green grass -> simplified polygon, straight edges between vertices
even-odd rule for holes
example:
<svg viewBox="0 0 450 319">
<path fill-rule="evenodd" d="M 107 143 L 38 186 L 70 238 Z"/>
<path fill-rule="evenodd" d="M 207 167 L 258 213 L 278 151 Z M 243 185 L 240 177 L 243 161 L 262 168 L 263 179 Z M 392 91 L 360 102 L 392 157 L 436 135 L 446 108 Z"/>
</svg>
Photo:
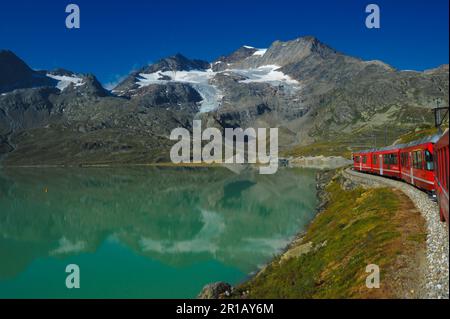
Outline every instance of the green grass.
<svg viewBox="0 0 450 319">
<path fill-rule="evenodd" d="M 419 129 L 421 130 L 411 132 L 403 135 L 399 137 L 398 142 L 400 144 L 407 143 L 429 136 L 436 134 L 438 132 L 437 128 L 433 127 L 427 127 L 429 128 Z"/>
<path fill-rule="evenodd" d="M 365 269 L 368 264 L 376 264 L 382 269 L 392 269 L 396 258 L 411 241 L 425 242 L 423 234 L 413 234 L 404 239 L 401 235 L 401 222 L 396 214 L 400 206 L 399 196 L 388 188 L 368 189 L 357 188 L 353 190 L 346 191 L 341 188 L 339 180 L 335 178 L 327 188 L 330 198 L 327 208 L 315 218 L 302 239 L 300 245 L 312 242 L 314 248 L 302 255 L 280 262 L 280 257 L 267 266 L 266 269 L 248 281 L 237 287 L 236 296 L 240 296 L 242 292 L 249 291 L 248 298 L 358 298 L 373 297 L 365 286 L 366 273 Z M 384 289 L 382 297 L 392 297 Z"/>
<path fill-rule="evenodd" d="M 351 158 L 352 149 L 356 150 L 390 145 L 395 141 L 398 143 L 406 143 L 436 134 L 438 130 L 430 125 L 425 124 L 416 130 L 403 133 L 398 129 L 390 128 L 386 141 L 386 145 L 384 143 L 384 129 L 379 129 L 371 131 L 363 130 L 355 131 L 351 134 L 344 134 L 331 140 L 318 141 L 308 145 L 297 146 L 285 151 L 281 151 L 281 156 L 288 157 L 317 156 L 321 155 L 326 156 L 341 156 L 345 158 Z M 375 139 L 372 134 L 373 134 L 377 137 Z M 443 131 L 446 127 L 444 125 Z M 356 146 L 364 145 L 360 147 Z"/>
</svg>

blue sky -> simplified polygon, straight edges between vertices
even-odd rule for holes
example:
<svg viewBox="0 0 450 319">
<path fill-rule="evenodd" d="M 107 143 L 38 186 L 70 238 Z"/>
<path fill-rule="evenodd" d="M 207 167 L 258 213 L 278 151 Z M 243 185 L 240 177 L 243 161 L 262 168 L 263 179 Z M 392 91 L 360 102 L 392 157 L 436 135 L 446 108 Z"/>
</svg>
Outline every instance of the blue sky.
<svg viewBox="0 0 450 319">
<path fill-rule="evenodd" d="M 0 48 L 13 50 L 33 68 L 46 69 L 61 67 L 77 72 L 93 73 L 104 83 L 113 82 L 133 69 L 161 58 L 179 52 L 189 57 L 211 60 L 220 55 L 229 53 L 243 45 L 267 48 L 274 40 L 288 40 L 307 35 L 313 35 L 339 51 L 365 59 L 380 59 L 400 69 L 422 70 L 447 63 L 449 54 L 449 0 L 319 0 L 315 1 L 257 0 L 226 0 L 221 1 L 191 0 L 155 0 L 151 1 L 139 0 L 118 1 L 94 0 L 19 0 L 9 1 L 3 0 L 0 4 Z M 366 29 L 364 22 L 366 17 L 365 6 L 370 3 L 377 3 L 381 10 L 381 29 Z M 69 30 L 65 26 L 65 6 L 70 3 L 78 4 L 81 11 L 81 28 Z"/>
</svg>

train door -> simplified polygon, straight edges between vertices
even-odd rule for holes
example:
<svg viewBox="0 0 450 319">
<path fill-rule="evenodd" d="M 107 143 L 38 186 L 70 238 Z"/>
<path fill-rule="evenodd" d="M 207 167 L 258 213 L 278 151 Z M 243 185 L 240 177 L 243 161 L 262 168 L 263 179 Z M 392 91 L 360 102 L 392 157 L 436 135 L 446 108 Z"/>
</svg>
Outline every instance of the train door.
<svg viewBox="0 0 450 319">
<path fill-rule="evenodd" d="M 377 160 L 378 158 L 376 154 L 374 153 L 372 154 L 371 155 L 372 163 L 371 167 L 371 171 L 374 173 L 378 172 L 377 171 L 377 165 L 379 164 Z"/>
<path fill-rule="evenodd" d="M 380 165 L 379 163 L 380 171 L 380 175 L 383 175 L 383 155 L 381 154 L 379 154 L 379 161 Z"/>
<path fill-rule="evenodd" d="M 400 178 L 404 180 L 409 183 L 411 182 L 410 167 L 411 167 L 410 162 L 410 152 L 406 151 L 402 151 L 400 154 Z"/>
</svg>

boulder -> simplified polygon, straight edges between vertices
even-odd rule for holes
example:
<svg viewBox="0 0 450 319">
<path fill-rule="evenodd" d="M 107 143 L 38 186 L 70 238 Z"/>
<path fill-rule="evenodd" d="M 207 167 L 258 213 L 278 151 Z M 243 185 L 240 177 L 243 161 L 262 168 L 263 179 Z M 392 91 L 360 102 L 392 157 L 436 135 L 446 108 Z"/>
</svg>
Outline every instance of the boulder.
<svg viewBox="0 0 450 319">
<path fill-rule="evenodd" d="M 198 299 L 218 299 L 230 295 L 232 290 L 232 286 L 229 284 L 225 282 L 215 282 L 204 286 L 202 290 L 198 296 Z"/>
</svg>

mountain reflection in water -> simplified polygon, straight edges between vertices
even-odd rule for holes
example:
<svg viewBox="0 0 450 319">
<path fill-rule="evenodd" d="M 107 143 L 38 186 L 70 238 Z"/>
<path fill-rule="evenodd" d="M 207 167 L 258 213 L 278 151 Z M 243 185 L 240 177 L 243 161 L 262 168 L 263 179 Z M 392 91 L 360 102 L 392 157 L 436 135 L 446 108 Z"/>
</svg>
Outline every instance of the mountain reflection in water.
<svg viewBox="0 0 450 319">
<path fill-rule="evenodd" d="M 39 169 L 23 168 L 0 170 L 0 297 L 194 297 L 201 287 L 210 281 L 227 280 L 233 283 L 239 282 L 281 250 L 297 232 L 305 228 L 314 215 L 316 205 L 314 171 L 280 169 L 275 175 L 259 175 L 256 170 L 237 175 L 225 169 L 217 168 L 91 168 Z M 64 267 L 70 262 L 80 263 L 82 277 L 95 281 L 95 285 L 85 284 L 83 289 L 71 295 L 64 286 Z M 115 276 L 112 283 L 107 280 L 107 276 Z M 166 292 L 161 285 L 170 287 Z"/>
</svg>

